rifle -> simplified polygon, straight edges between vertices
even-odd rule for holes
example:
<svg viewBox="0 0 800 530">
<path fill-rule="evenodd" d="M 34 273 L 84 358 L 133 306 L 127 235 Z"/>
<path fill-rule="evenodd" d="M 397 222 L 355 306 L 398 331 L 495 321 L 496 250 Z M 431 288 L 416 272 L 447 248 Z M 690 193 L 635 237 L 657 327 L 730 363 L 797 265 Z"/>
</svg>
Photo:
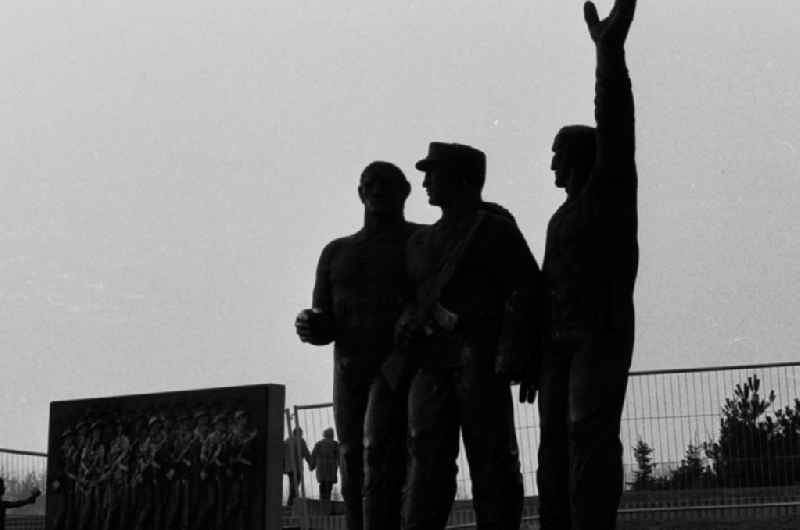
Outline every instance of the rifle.
<svg viewBox="0 0 800 530">
<path fill-rule="evenodd" d="M 399 320 L 414 318 L 422 324 L 422 332 L 427 338 L 438 332 L 452 332 L 459 321 L 459 316 L 446 308 L 439 302 L 443 290 L 449 282 L 471 241 L 486 215 L 485 210 L 479 210 L 475 220 L 466 234 L 443 259 L 435 273 L 424 281 L 416 290 L 415 303 L 406 306 Z M 381 371 L 392 390 L 398 390 L 410 376 L 412 367 L 411 357 L 414 344 L 406 340 L 395 344 L 394 349 L 382 366 Z"/>
</svg>

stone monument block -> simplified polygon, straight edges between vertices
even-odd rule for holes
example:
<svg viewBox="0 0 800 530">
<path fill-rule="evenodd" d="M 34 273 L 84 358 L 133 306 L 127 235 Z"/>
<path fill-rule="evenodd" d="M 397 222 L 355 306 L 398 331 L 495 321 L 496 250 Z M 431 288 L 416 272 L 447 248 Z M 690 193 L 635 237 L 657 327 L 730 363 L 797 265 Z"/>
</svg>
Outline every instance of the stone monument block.
<svg viewBox="0 0 800 530">
<path fill-rule="evenodd" d="M 276 530 L 280 528 L 282 484 L 282 456 L 284 389 L 283 385 L 252 385 L 244 386 L 51 402 L 50 409 L 46 530 Z"/>
</svg>

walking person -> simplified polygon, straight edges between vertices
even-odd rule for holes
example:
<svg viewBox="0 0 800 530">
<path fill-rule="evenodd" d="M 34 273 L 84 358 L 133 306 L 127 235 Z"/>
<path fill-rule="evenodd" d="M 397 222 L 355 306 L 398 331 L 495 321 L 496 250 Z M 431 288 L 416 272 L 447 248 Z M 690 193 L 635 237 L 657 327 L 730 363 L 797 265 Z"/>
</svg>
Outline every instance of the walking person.
<svg viewBox="0 0 800 530">
<path fill-rule="evenodd" d="M 315 470 L 317 479 L 319 486 L 319 494 L 320 500 L 330 500 L 333 486 L 338 480 L 338 466 L 339 444 L 334 438 L 334 428 L 328 428 L 323 431 L 323 439 L 316 443 L 311 453 L 311 469 Z"/>
<path fill-rule="evenodd" d="M 292 431 L 292 435 L 283 442 L 284 449 L 283 466 L 283 472 L 289 477 L 289 494 L 287 505 L 291 506 L 298 495 L 298 489 L 303 476 L 303 459 L 310 467 L 311 463 L 311 457 L 306 443 L 303 437 L 303 432 L 301 428 L 297 427 Z"/>
</svg>

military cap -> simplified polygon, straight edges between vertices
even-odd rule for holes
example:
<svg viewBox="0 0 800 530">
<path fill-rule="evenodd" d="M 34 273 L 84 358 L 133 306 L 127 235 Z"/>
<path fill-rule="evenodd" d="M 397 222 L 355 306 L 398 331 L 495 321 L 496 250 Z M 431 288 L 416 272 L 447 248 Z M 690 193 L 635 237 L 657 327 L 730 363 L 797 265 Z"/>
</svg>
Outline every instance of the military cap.
<svg viewBox="0 0 800 530">
<path fill-rule="evenodd" d="M 471 177 L 482 184 L 486 173 L 486 155 L 482 151 L 467 145 L 455 143 L 430 142 L 427 156 L 416 163 L 415 167 L 421 171 L 428 171 L 436 167 L 445 167 L 458 172 L 466 177 Z"/>
</svg>

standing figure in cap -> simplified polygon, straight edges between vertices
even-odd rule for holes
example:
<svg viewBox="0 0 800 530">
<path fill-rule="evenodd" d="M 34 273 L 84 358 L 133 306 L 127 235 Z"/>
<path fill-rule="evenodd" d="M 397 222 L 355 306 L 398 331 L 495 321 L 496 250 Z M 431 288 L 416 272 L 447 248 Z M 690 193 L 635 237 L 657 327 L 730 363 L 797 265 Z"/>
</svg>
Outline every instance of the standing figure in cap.
<svg viewBox="0 0 800 530">
<path fill-rule="evenodd" d="M 129 496 L 128 488 L 129 484 L 128 478 L 131 449 L 131 441 L 125 433 L 125 426 L 122 418 L 118 417 L 114 423 L 115 434 L 109 445 L 107 457 L 107 470 L 105 498 L 102 530 L 113 530 L 122 528 L 125 522 L 127 503 Z"/>
<path fill-rule="evenodd" d="M 76 466 L 76 456 L 77 450 L 75 442 L 75 433 L 72 428 L 66 428 L 60 435 L 60 460 L 56 460 L 58 466 L 57 471 L 53 477 L 48 476 L 50 491 L 48 495 L 48 502 L 53 502 L 56 506 L 53 519 L 53 530 L 66 530 L 74 527 L 70 519 L 72 512 L 72 504 L 74 500 L 74 486 Z"/>
<path fill-rule="evenodd" d="M 434 225 L 421 229 L 410 238 L 407 250 L 407 270 L 415 289 L 415 304 L 397 323 L 397 343 L 406 345 L 414 360 L 408 400 L 409 455 L 410 461 L 403 515 L 406 530 L 444 529 L 454 498 L 460 430 L 470 467 L 478 530 L 513 530 L 519 528 L 523 493 L 509 379 L 498 371 L 498 346 L 507 300 L 520 289 L 532 291 L 540 270 L 512 216 L 506 210 L 485 204 L 481 197 L 487 163 L 484 153 L 467 145 L 431 142 L 427 157 L 416 164 L 425 174 L 423 182 L 430 204 L 441 208 L 441 217 Z"/>
<path fill-rule="evenodd" d="M 543 271 L 551 302 L 550 341 L 543 363 L 539 404 L 541 423 L 538 480 L 541 524 L 544 529 L 613 529 L 623 485 L 622 446 L 619 439 L 620 421 L 633 349 L 634 327 L 633 292 L 638 263 L 637 226 L 637 175 L 634 157 L 634 108 L 631 85 L 626 65 L 624 45 L 634 14 L 636 0 L 616 0 L 609 16 L 601 21 L 592 2 L 585 3 L 585 17 L 597 55 L 595 108 L 596 128 L 575 125 L 562 128 L 554 138 L 552 167 L 556 186 L 565 189 L 568 198 L 552 217 L 548 227 Z"/>
<path fill-rule="evenodd" d="M 323 250 L 318 264 L 311 308 L 300 312 L 295 324 L 300 340 L 311 344 L 324 345 L 334 342 L 334 416 L 339 439 L 341 488 L 349 530 L 396 530 L 400 523 L 401 492 L 405 474 L 405 458 L 406 392 L 392 390 L 380 375 L 380 366 L 392 351 L 394 324 L 408 296 L 409 286 L 404 265 L 407 239 L 421 226 L 404 220 L 404 205 L 411 188 L 402 171 L 392 163 L 377 161 L 369 164 L 361 174 L 357 194 L 364 206 L 364 225 L 357 233 L 331 241 Z"/>
<path fill-rule="evenodd" d="M 104 420 L 97 419 L 90 424 L 89 428 L 90 436 L 82 451 L 80 467 L 80 474 L 84 490 L 84 501 L 82 505 L 83 510 L 80 515 L 79 526 L 80 530 L 94 530 L 98 527 L 97 523 L 101 512 L 101 490 L 100 479 L 102 475 L 105 462 L 105 448 L 102 442 L 102 437 L 104 426 Z"/>
<path fill-rule="evenodd" d="M 189 475 L 191 463 L 189 454 L 193 447 L 194 436 L 191 414 L 185 410 L 180 410 L 176 418 L 176 428 L 170 430 L 167 443 L 166 471 L 165 476 L 168 491 L 167 493 L 168 499 L 164 519 L 164 530 L 183 530 L 188 529 L 188 515 L 191 508 L 189 498 Z"/>
</svg>

